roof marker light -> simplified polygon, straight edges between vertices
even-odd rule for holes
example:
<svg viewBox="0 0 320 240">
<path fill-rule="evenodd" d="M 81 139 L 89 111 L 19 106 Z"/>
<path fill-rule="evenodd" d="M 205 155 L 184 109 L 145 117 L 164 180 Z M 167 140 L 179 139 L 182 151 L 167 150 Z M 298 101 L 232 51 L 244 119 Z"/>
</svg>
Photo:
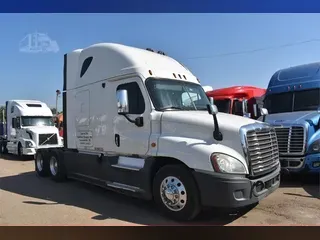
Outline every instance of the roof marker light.
<svg viewBox="0 0 320 240">
<path fill-rule="evenodd" d="M 187 79 L 185 75 L 184 74 L 183 76 L 186 81 Z"/>
<path fill-rule="evenodd" d="M 197 77 L 197 80 L 200 84 L 200 81 Z"/>
<path fill-rule="evenodd" d="M 176 78 L 175 72 L 174 74 L 173 72 L 173 76 Z"/>
<path fill-rule="evenodd" d="M 152 71 L 150 70 L 149 69 L 149 74 L 152 75 Z"/>
<path fill-rule="evenodd" d="M 154 50 L 150 48 L 146 48 L 147 52 L 148 51 L 154 52 Z"/>
<path fill-rule="evenodd" d="M 180 74 L 178 74 L 179 78 L 182 79 Z"/>
</svg>

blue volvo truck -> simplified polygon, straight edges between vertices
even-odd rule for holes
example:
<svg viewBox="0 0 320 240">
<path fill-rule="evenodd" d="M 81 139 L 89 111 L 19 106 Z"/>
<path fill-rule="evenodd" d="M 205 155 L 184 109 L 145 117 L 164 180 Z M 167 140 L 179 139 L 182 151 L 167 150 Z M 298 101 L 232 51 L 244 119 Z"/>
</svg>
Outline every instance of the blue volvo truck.
<svg viewBox="0 0 320 240">
<path fill-rule="evenodd" d="M 276 131 L 278 142 L 281 166 L 283 171 L 289 173 L 320 173 L 320 62 L 317 62 L 288 68 L 277 71 L 271 78 L 268 86 L 264 101 L 265 115 L 262 120 L 276 127 Z"/>
</svg>

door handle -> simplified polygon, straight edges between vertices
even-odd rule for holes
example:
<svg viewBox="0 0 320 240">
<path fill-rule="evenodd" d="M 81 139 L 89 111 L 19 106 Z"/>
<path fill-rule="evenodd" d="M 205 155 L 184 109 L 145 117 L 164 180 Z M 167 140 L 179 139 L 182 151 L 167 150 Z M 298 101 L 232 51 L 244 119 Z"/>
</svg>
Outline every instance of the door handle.
<svg viewBox="0 0 320 240">
<path fill-rule="evenodd" d="M 120 138 L 119 134 L 115 134 L 115 143 L 117 147 L 120 147 Z"/>
</svg>

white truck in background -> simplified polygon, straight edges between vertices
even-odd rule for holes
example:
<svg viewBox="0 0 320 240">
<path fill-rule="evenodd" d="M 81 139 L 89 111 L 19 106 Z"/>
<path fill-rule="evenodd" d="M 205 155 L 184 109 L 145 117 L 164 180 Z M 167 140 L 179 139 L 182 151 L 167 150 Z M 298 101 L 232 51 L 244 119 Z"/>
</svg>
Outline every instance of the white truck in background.
<svg viewBox="0 0 320 240">
<path fill-rule="evenodd" d="M 280 179 L 280 168 L 277 139 L 274 128 L 267 124 L 243 117 L 217 112 L 217 108 L 211 104 L 198 80 L 188 69 L 172 58 L 149 49 L 145 50 L 113 43 L 100 43 L 64 55 L 64 85 L 63 98 L 64 128 L 64 148 L 38 148 L 35 160 L 35 171 L 42 177 L 50 176 L 54 181 L 63 181 L 69 178 L 75 179 L 133 196 L 155 201 L 160 210 L 170 217 L 177 220 L 191 220 L 205 207 L 218 207 L 235 208 L 247 206 L 256 203 L 279 187 Z"/>
<path fill-rule="evenodd" d="M 0 153 L 9 153 L 17 155 L 21 157 L 35 155 L 37 149 L 42 148 L 55 147 L 59 147 L 63 146 L 63 142 L 58 133 L 58 129 L 54 125 L 52 112 L 49 107 L 43 102 L 34 100 L 10 100 L 6 102 L 5 112 L 6 120 L 0 124 Z"/>
</svg>

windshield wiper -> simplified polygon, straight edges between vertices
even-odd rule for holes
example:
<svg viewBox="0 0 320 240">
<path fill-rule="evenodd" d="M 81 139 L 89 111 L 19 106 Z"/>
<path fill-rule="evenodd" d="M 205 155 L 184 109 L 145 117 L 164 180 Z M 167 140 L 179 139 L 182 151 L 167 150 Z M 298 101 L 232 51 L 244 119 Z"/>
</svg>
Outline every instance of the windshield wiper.
<svg viewBox="0 0 320 240">
<path fill-rule="evenodd" d="M 184 110 L 180 107 L 175 106 L 169 105 L 171 106 L 166 106 L 158 109 L 161 111 L 164 110 Z"/>
</svg>

